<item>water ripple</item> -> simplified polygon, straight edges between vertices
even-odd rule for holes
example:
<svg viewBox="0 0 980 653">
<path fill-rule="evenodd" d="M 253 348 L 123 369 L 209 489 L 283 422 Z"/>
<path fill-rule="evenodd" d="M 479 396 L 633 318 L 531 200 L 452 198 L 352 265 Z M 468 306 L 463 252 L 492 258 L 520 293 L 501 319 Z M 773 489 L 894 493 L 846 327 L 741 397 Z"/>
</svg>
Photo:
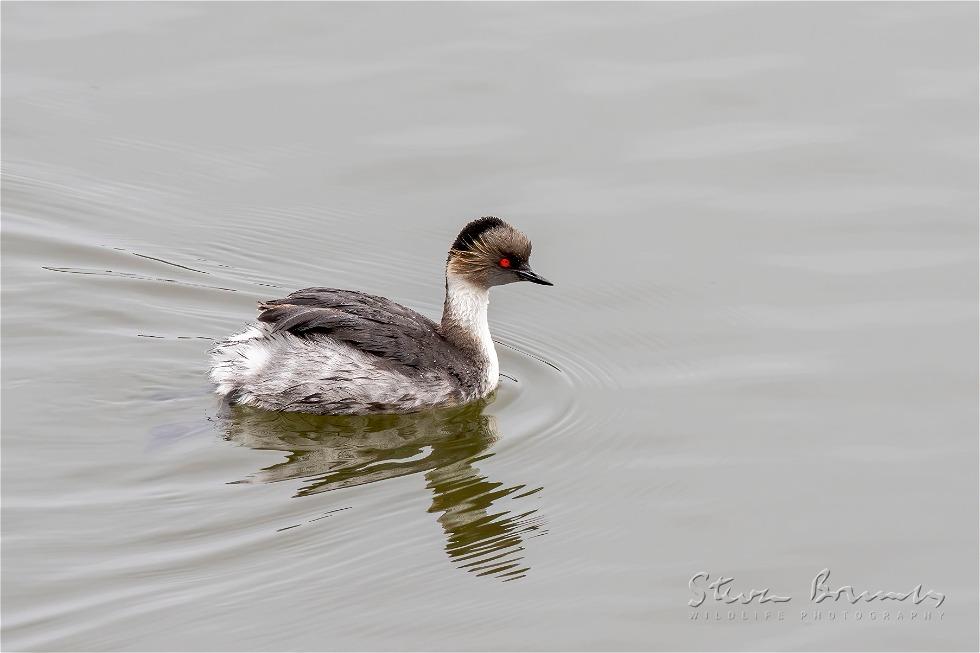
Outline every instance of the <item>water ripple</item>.
<svg viewBox="0 0 980 653">
<path fill-rule="evenodd" d="M 227 407 L 221 421 L 225 439 L 253 449 L 284 452 L 287 458 L 235 483 L 273 483 L 300 480 L 297 499 L 422 473 L 433 498 L 428 512 L 437 513 L 447 541 L 446 553 L 461 569 L 479 576 L 495 576 L 507 581 L 524 577 L 531 567 L 523 562 L 524 536 L 545 533 L 544 522 L 536 507 L 518 508 L 543 488 L 526 484 L 507 486 L 481 472 L 478 463 L 493 456 L 492 446 L 500 437 L 494 416 L 483 413 L 484 403 L 406 415 L 354 416 L 341 417 L 269 412 L 243 407 Z M 277 529 L 281 531 L 293 530 L 301 523 Z"/>
</svg>

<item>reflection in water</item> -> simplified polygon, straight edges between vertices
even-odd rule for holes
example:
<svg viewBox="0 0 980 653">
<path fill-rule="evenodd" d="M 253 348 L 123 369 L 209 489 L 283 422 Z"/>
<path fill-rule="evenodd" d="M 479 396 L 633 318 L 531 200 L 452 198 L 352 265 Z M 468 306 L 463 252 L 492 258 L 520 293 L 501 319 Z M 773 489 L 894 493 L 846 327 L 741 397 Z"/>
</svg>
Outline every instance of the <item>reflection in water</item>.
<svg viewBox="0 0 980 653">
<path fill-rule="evenodd" d="M 304 496 L 423 472 L 434 497 L 429 512 L 436 512 L 447 537 L 446 550 L 451 559 L 468 572 L 511 580 L 524 577 L 529 568 L 522 563 L 523 539 L 544 533 L 537 509 L 513 512 L 501 507 L 498 501 L 506 497 L 521 499 L 541 490 L 520 485 L 507 487 L 482 475 L 474 463 L 494 455 L 487 450 L 498 438 L 493 416 L 483 414 L 481 403 L 462 407 L 407 415 L 329 416 L 269 412 L 243 407 L 229 408 L 225 416 L 226 439 L 254 448 L 287 452 L 287 460 L 261 470 L 247 481 L 267 483 L 301 478 L 306 481 L 295 496 Z"/>
</svg>

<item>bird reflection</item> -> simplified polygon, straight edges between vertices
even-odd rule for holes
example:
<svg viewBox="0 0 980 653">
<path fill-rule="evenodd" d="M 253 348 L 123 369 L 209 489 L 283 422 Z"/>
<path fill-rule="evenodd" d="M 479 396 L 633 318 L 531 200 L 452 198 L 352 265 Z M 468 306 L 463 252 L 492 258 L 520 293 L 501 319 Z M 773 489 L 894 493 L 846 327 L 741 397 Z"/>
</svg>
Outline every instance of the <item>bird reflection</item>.
<svg viewBox="0 0 980 653">
<path fill-rule="evenodd" d="M 523 562 L 524 539 L 545 533 L 537 509 L 507 510 L 500 505 L 505 498 L 521 500 L 541 490 L 521 485 L 507 487 L 484 476 L 475 464 L 494 455 L 488 448 L 499 438 L 493 416 L 483 414 L 483 403 L 406 415 L 328 416 L 269 412 L 239 406 L 225 407 L 224 422 L 226 439 L 256 449 L 286 452 L 286 460 L 263 469 L 244 482 L 275 482 L 296 479 L 305 481 L 294 496 L 306 496 L 423 472 L 434 498 L 428 512 L 435 513 L 446 535 L 446 553 L 460 568 L 480 576 L 493 576 L 506 581 L 523 578 L 530 569 Z"/>
</svg>

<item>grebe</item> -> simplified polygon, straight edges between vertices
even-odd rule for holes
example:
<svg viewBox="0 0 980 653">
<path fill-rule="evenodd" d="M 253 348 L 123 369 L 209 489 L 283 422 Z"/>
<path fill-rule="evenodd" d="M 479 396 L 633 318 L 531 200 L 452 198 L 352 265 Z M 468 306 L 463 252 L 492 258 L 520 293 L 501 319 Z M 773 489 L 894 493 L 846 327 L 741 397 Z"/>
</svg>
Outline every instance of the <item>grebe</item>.
<svg viewBox="0 0 980 653">
<path fill-rule="evenodd" d="M 216 345 L 211 351 L 213 366 L 209 373 L 217 392 L 231 403 L 273 410 L 325 414 L 407 413 L 435 407 L 456 406 L 487 397 L 500 381 L 498 361 L 487 320 L 490 287 L 521 281 L 553 286 L 529 268 L 531 243 L 527 236 L 499 218 L 483 217 L 467 224 L 452 244 L 446 264 L 444 308 L 440 324 L 388 299 L 355 291 L 317 287 L 297 291 L 284 298 L 259 303 L 258 323 Z"/>
</svg>

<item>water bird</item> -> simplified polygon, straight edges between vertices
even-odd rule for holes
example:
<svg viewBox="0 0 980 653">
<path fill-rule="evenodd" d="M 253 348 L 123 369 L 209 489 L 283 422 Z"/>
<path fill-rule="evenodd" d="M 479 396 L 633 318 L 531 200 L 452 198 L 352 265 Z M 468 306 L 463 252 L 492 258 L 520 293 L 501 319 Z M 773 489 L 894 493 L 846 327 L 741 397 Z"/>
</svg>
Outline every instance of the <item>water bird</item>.
<svg viewBox="0 0 980 653">
<path fill-rule="evenodd" d="M 491 287 L 522 281 L 553 286 L 530 268 L 531 243 L 526 235 L 498 217 L 483 217 L 466 224 L 450 247 L 445 269 L 445 301 L 440 324 L 389 299 L 357 291 L 318 287 L 299 290 L 283 298 L 259 303 L 258 323 L 214 345 L 210 375 L 218 393 L 233 405 L 246 405 L 269 410 L 334 415 L 400 414 L 438 407 L 453 407 L 488 397 L 499 383 L 499 362 L 486 318 Z"/>
</svg>

